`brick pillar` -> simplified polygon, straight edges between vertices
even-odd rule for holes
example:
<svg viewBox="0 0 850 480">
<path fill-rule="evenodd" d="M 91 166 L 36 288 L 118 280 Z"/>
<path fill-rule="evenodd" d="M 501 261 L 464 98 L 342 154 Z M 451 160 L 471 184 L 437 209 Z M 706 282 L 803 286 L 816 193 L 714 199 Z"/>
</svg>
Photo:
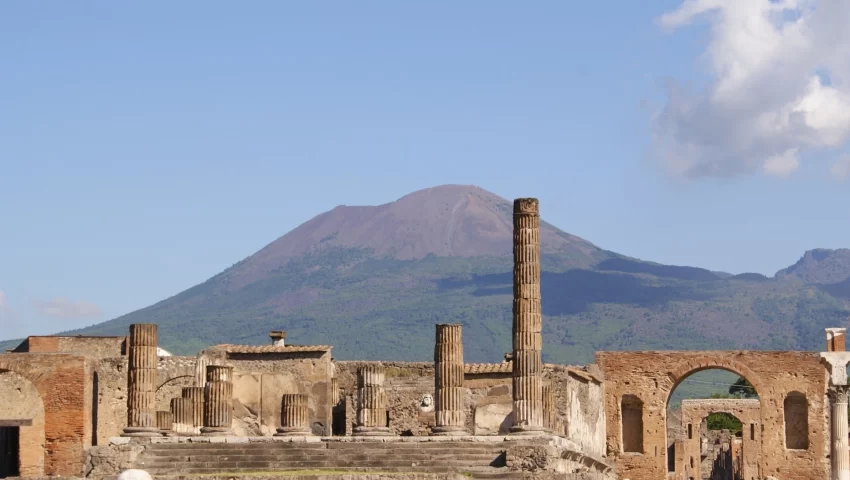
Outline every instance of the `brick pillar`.
<svg viewBox="0 0 850 480">
<path fill-rule="evenodd" d="M 127 426 L 124 430 L 122 436 L 161 436 L 160 430 L 156 426 L 155 406 L 156 402 L 157 364 L 158 360 L 157 349 L 157 324 L 131 324 L 128 342 L 127 405 L 128 415 Z"/>
<path fill-rule="evenodd" d="M 832 480 L 850 480 L 850 449 L 848 445 L 848 386 L 834 386 L 829 389 L 828 394 L 830 398 L 832 409 L 831 421 L 832 443 L 831 455 L 832 467 Z"/>
<path fill-rule="evenodd" d="M 213 365 L 208 365 L 204 390 L 204 425 L 201 429 L 202 435 L 217 436 L 227 436 L 232 435 L 232 404 L 233 392 L 232 373 L 233 367 Z"/>
<path fill-rule="evenodd" d="M 514 285 L 513 316 L 512 391 L 514 424 L 511 429 L 512 434 L 543 434 L 542 364 L 542 323 L 540 289 L 539 218 L 539 201 L 534 198 L 521 198 L 514 201 L 513 220 L 513 240 L 514 260 L 513 281 Z"/>
<path fill-rule="evenodd" d="M 171 434 L 173 431 L 173 417 L 171 411 L 156 411 L 156 419 L 157 427 L 161 432 L 163 434 Z"/>
<path fill-rule="evenodd" d="M 178 397 L 172 399 L 170 404 L 173 421 L 173 430 L 175 434 L 182 435 L 188 435 L 197 434 L 193 425 L 195 413 L 193 400 L 189 398 Z"/>
<path fill-rule="evenodd" d="M 467 435 L 465 428 L 466 414 L 465 416 L 464 397 L 465 391 L 463 387 L 464 373 L 464 367 L 462 337 L 462 325 L 440 324 L 436 326 L 436 338 L 434 355 L 435 369 L 435 425 L 432 430 L 432 435 Z"/>
<path fill-rule="evenodd" d="M 183 387 L 181 392 L 182 398 L 188 399 L 192 406 L 192 430 L 190 433 L 197 435 L 201 434 L 201 429 L 204 425 L 205 398 L 204 397 L 205 387 L 199 386 L 193 387 Z"/>
<path fill-rule="evenodd" d="M 309 422 L 308 401 L 308 395 L 304 394 L 283 394 L 281 402 L 281 426 L 277 428 L 277 432 L 274 436 L 310 436 L 312 433 Z"/>
<path fill-rule="evenodd" d="M 825 328 L 827 348 L 826 351 L 831 352 L 841 352 L 845 351 L 845 338 L 846 328 Z"/>
<path fill-rule="evenodd" d="M 357 425 L 352 433 L 356 436 L 384 436 L 389 435 L 389 429 L 386 425 L 387 421 L 387 413 L 386 398 L 383 385 L 385 377 L 383 366 L 372 365 L 358 368 Z"/>
</svg>

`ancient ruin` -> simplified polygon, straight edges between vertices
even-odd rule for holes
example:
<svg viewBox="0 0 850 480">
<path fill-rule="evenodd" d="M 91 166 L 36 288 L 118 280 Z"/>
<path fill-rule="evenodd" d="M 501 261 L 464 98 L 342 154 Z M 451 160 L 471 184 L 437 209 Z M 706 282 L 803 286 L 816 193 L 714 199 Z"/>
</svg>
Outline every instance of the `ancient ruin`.
<svg viewBox="0 0 850 480">
<path fill-rule="evenodd" d="M 332 473 L 350 478 L 375 474 L 422 480 L 477 478 L 556 478 L 566 480 L 675 480 L 713 478 L 744 480 L 850 480 L 847 363 L 844 328 L 827 328 L 825 352 L 695 351 L 597 352 L 595 363 L 581 367 L 542 363 L 542 315 L 540 297 L 539 209 L 537 200 L 525 198 L 514 202 L 514 284 L 512 350 L 500 363 L 471 364 L 464 361 L 462 326 L 437 324 L 433 362 L 336 361 L 329 345 L 294 345 L 283 330 L 274 330 L 267 345 L 215 345 L 192 357 L 158 356 L 157 325 L 131 324 L 127 337 L 31 337 L 0 357 L 0 388 L 5 400 L 0 425 L 0 476 L 113 478 L 126 469 L 142 469 L 155 476 L 238 478 L 259 475 L 319 478 Z M 669 412 L 670 394 L 690 374 L 709 369 L 724 369 L 749 380 L 758 398 L 684 400 L 674 419 Z M 707 417 L 726 413 L 741 422 L 737 431 L 707 431 Z"/>
</svg>

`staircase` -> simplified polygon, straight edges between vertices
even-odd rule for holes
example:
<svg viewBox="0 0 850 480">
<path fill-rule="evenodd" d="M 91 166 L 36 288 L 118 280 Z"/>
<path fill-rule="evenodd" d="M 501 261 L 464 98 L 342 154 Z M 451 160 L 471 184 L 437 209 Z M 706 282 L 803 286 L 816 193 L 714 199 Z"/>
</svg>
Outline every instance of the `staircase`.
<svg viewBox="0 0 850 480">
<path fill-rule="evenodd" d="M 506 473 L 504 450 L 514 442 L 500 442 L 325 442 L 278 442 L 234 444 L 230 443 L 149 444 L 136 460 L 136 468 L 144 469 L 153 475 L 232 474 L 251 472 L 315 471 L 360 472 L 411 472 L 444 473 L 459 472 L 484 474 L 489 473 Z"/>
</svg>

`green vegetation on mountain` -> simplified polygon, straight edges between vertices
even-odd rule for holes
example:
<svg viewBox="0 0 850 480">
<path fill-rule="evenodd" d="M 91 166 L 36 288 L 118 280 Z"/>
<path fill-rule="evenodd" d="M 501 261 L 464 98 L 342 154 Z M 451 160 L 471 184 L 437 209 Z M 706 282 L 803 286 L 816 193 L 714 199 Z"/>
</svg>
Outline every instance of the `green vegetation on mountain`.
<svg viewBox="0 0 850 480">
<path fill-rule="evenodd" d="M 463 323 L 467 362 L 499 361 L 510 348 L 512 275 L 510 202 L 475 187 L 449 186 L 417 192 L 392 203 L 375 207 L 339 207 L 312 219 L 258 252 L 205 282 L 151 306 L 104 323 L 68 333 L 124 335 L 132 322 L 159 323 L 161 346 L 177 354 L 192 354 L 207 346 L 222 343 L 268 344 L 268 330 L 285 329 L 292 344 L 330 344 L 337 359 L 431 360 L 433 353 L 434 323 Z M 707 349 L 812 350 L 823 348 L 823 328 L 844 325 L 850 313 L 850 287 L 843 286 L 850 273 L 842 278 L 843 265 L 833 266 L 826 259 L 817 260 L 821 269 L 830 264 L 828 276 L 819 276 L 804 258 L 795 270 L 811 278 L 842 279 L 832 283 L 808 283 L 788 272 L 774 279 L 755 274 L 729 275 L 698 268 L 661 265 L 629 258 L 600 248 L 543 222 L 541 229 L 544 361 L 571 364 L 590 363 L 597 350 Z"/>
</svg>

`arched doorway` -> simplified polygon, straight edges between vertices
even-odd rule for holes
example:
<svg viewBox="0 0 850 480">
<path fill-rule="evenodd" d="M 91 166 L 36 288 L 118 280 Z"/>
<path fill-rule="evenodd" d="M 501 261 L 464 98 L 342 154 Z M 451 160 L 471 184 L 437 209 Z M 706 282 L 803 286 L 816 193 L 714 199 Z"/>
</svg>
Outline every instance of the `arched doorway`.
<svg viewBox="0 0 850 480">
<path fill-rule="evenodd" d="M 27 476 L 36 477 L 44 475 L 45 421 L 45 413 L 42 399 L 35 385 L 21 375 L 11 370 L 0 370 L 0 478 L 19 476 Z"/>
</svg>

